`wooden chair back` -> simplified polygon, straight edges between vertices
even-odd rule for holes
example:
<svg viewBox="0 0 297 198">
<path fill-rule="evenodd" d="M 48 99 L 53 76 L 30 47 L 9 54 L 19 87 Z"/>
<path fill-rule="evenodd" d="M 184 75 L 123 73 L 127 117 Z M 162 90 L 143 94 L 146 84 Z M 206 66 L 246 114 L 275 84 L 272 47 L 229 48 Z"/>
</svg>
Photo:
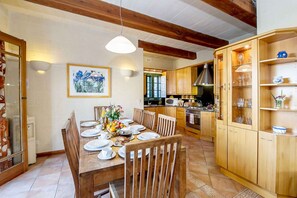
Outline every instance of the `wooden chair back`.
<svg viewBox="0 0 297 198">
<path fill-rule="evenodd" d="M 148 197 L 146 198 L 155 197 L 161 198 L 166 197 L 172 197 L 174 188 L 173 182 L 175 179 L 176 167 L 180 166 L 179 165 L 179 153 L 181 148 L 181 144 L 182 136 L 177 134 L 176 136 L 166 137 L 161 138 L 147 141 L 126 144 L 125 165 L 125 173 L 124 190 L 125 198 L 140 197 Z M 142 153 L 140 159 L 138 159 L 138 155 L 134 155 L 133 159 L 130 158 L 130 152 L 138 153 L 139 149 Z M 146 156 L 146 151 L 149 151 L 148 156 Z"/>
<path fill-rule="evenodd" d="M 134 122 L 141 124 L 142 123 L 143 111 L 142 109 L 134 108 L 133 119 Z"/>
<path fill-rule="evenodd" d="M 80 142 L 79 131 L 77 125 L 75 114 L 75 112 L 73 111 L 70 116 L 71 125 L 72 129 L 71 131 L 73 139 L 73 140 L 75 143 L 75 145 L 77 150 L 78 156 L 79 154 L 79 148 Z"/>
<path fill-rule="evenodd" d="M 94 106 L 94 120 L 100 120 L 100 119 L 102 116 L 102 112 L 103 108 L 106 108 L 108 106 Z"/>
<path fill-rule="evenodd" d="M 79 197 L 79 153 L 76 151 L 78 151 L 77 146 L 80 147 L 76 143 L 73 136 L 73 128 L 74 128 L 73 124 L 75 124 L 70 120 L 72 119 L 68 119 L 64 128 L 61 130 L 64 144 L 66 154 L 69 164 L 73 178 L 75 187 L 75 191 L 76 197 Z"/>
<path fill-rule="evenodd" d="M 155 118 L 155 112 L 148 111 L 144 110 L 143 113 L 143 118 L 141 124 L 147 128 L 153 130 L 154 130 Z"/>
<path fill-rule="evenodd" d="M 156 128 L 157 133 L 158 133 L 163 136 L 171 136 L 176 134 L 176 118 L 168 116 L 162 114 L 158 114 L 157 129 Z"/>
</svg>

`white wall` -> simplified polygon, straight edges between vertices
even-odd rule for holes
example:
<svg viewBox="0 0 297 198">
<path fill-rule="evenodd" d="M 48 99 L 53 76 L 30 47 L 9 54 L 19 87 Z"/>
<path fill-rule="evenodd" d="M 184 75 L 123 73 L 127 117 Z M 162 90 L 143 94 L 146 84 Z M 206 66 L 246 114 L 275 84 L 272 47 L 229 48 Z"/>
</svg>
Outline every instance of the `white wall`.
<svg viewBox="0 0 297 198">
<path fill-rule="evenodd" d="M 295 0 L 258 0 L 257 3 L 257 33 L 260 34 L 274 29 L 292 27 L 296 27 L 297 25 L 297 1 Z"/>
<path fill-rule="evenodd" d="M 63 144 L 60 131 L 72 110 L 76 110 L 77 120 L 84 120 L 93 119 L 93 106 L 98 105 L 121 104 L 125 111 L 125 115 L 131 116 L 133 107 L 143 107 L 143 51 L 138 49 L 136 52 L 129 55 L 119 55 L 106 51 L 104 45 L 111 39 L 119 33 L 107 29 L 77 22 L 60 19 L 50 16 L 31 14 L 29 10 L 28 13 L 23 13 L 11 12 L 9 20 L 10 27 L 9 33 L 17 37 L 24 39 L 27 43 L 27 60 L 37 59 L 53 63 L 52 68 L 43 75 L 37 73 L 28 66 L 27 70 L 28 88 L 28 114 L 35 117 L 36 121 L 37 143 L 37 153 L 63 149 Z M 72 63 L 107 66 L 111 66 L 112 80 L 112 98 L 67 98 L 66 63 Z M 129 78 L 122 77 L 119 70 L 128 68 L 134 70 L 134 76 Z M 134 38 L 129 38 L 136 44 L 137 40 Z"/>
<path fill-rule="evenodd" d="M 198 52 L 197 53 L 197 59 L 193 60 L 183 59 L 179 59 L 175 61 L 175 66 L 174 64 L 175 69 L 182 68 L 187 66 L 196 65 L 207 61 L 212 60 L 214 59 L 213 55 L 214 51 L 213 49 L 208 49 L 210 50 L 202 50 Z"/>
<path fill-rule="evenodd" d="M 8 12 L 4 7 L 4 6 L 0 4 L 0 20 L 1 18 L 0 23 L 0 31 L 7 33 L 8 29 Z"/>
</svg>

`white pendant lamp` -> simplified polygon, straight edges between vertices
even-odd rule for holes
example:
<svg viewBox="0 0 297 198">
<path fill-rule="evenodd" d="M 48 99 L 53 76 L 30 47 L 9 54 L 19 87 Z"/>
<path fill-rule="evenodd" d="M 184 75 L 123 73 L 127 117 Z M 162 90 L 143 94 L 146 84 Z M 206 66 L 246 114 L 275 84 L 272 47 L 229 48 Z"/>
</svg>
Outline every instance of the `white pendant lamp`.
<svg viewBox="0 0 297 198">
<path fill-rule="evenodd" d="M 117 36 L 107 43 L 105 47 L 107 50 L 115 53 L 126 54 L 134 52 L 136 49 L 136 48 L 132 42 L 122 35 L 123 27 L 122 16 L 121 12 L 122 8 L 122 0 L 120 0 L 120 14 L 121 28 L 121 32 L 119 36 Z"/>
</svg>

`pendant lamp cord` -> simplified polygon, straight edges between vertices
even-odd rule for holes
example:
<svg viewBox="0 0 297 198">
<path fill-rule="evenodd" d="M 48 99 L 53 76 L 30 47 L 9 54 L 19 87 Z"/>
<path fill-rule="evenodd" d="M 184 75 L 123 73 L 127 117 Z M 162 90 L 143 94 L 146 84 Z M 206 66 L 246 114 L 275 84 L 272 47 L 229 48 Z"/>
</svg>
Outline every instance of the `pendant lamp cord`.
<svg viewBox="0 0 297 198">
<path fill-rule="evenodd" d="M 122 0 L 120 0 L 120 15 L 121 29 L 121 36 L 123 31 L 123 26 L 122 13 Z"/>
</svg>

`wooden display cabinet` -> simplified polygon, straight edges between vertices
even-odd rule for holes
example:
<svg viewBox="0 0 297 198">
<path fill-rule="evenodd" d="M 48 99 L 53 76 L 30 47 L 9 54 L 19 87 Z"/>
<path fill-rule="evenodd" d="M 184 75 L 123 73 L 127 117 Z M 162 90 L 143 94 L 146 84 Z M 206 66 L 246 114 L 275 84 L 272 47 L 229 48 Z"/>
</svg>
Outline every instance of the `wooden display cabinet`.
<svg viewBox="0 0 297 198">
<path fill-rule="evenodd" d="M 250 41 L 244 42 L 237 45 L 232 46 L 228 48 L 228 68 L 229 66 L 228 75 L 228 125 L 235 126 L 237 127 L 256 131 L 258 128 L 257 124 L 258 114 L 257 99 L 258 95 L 257 90 L 257 40 L 255 39 Z"/>
<path fill-rule="evenodd" d="M 259 86 L 260 92 L 260 131 L 264 131 L 271 132 L 274 125 L 279 126 L 283 126 L 287 128 L 288 133 L 297 133 L 297 127 L 296 123 L 297 117 L 297 69 L 296 65 L 297 57 L 297 48 L 296 44 L 297 40 L 297 35 L 296 30 L 290 30 L 286 31 L 277 31 L 259 38 L 259 56 L 260 78 L 260 82 Z M 272 95 L 277 96 L 282 94 L 287 96 L 284 102 L 283 108 L 276 108 L 274 99 L 273 99 Z M 275 76 L 282 76 L 285 82 L 278 84 L 272 83 Z M 286 51 L 288 54 L 288 58 L 276 58 L 279 51 Z"/>
</svg>

